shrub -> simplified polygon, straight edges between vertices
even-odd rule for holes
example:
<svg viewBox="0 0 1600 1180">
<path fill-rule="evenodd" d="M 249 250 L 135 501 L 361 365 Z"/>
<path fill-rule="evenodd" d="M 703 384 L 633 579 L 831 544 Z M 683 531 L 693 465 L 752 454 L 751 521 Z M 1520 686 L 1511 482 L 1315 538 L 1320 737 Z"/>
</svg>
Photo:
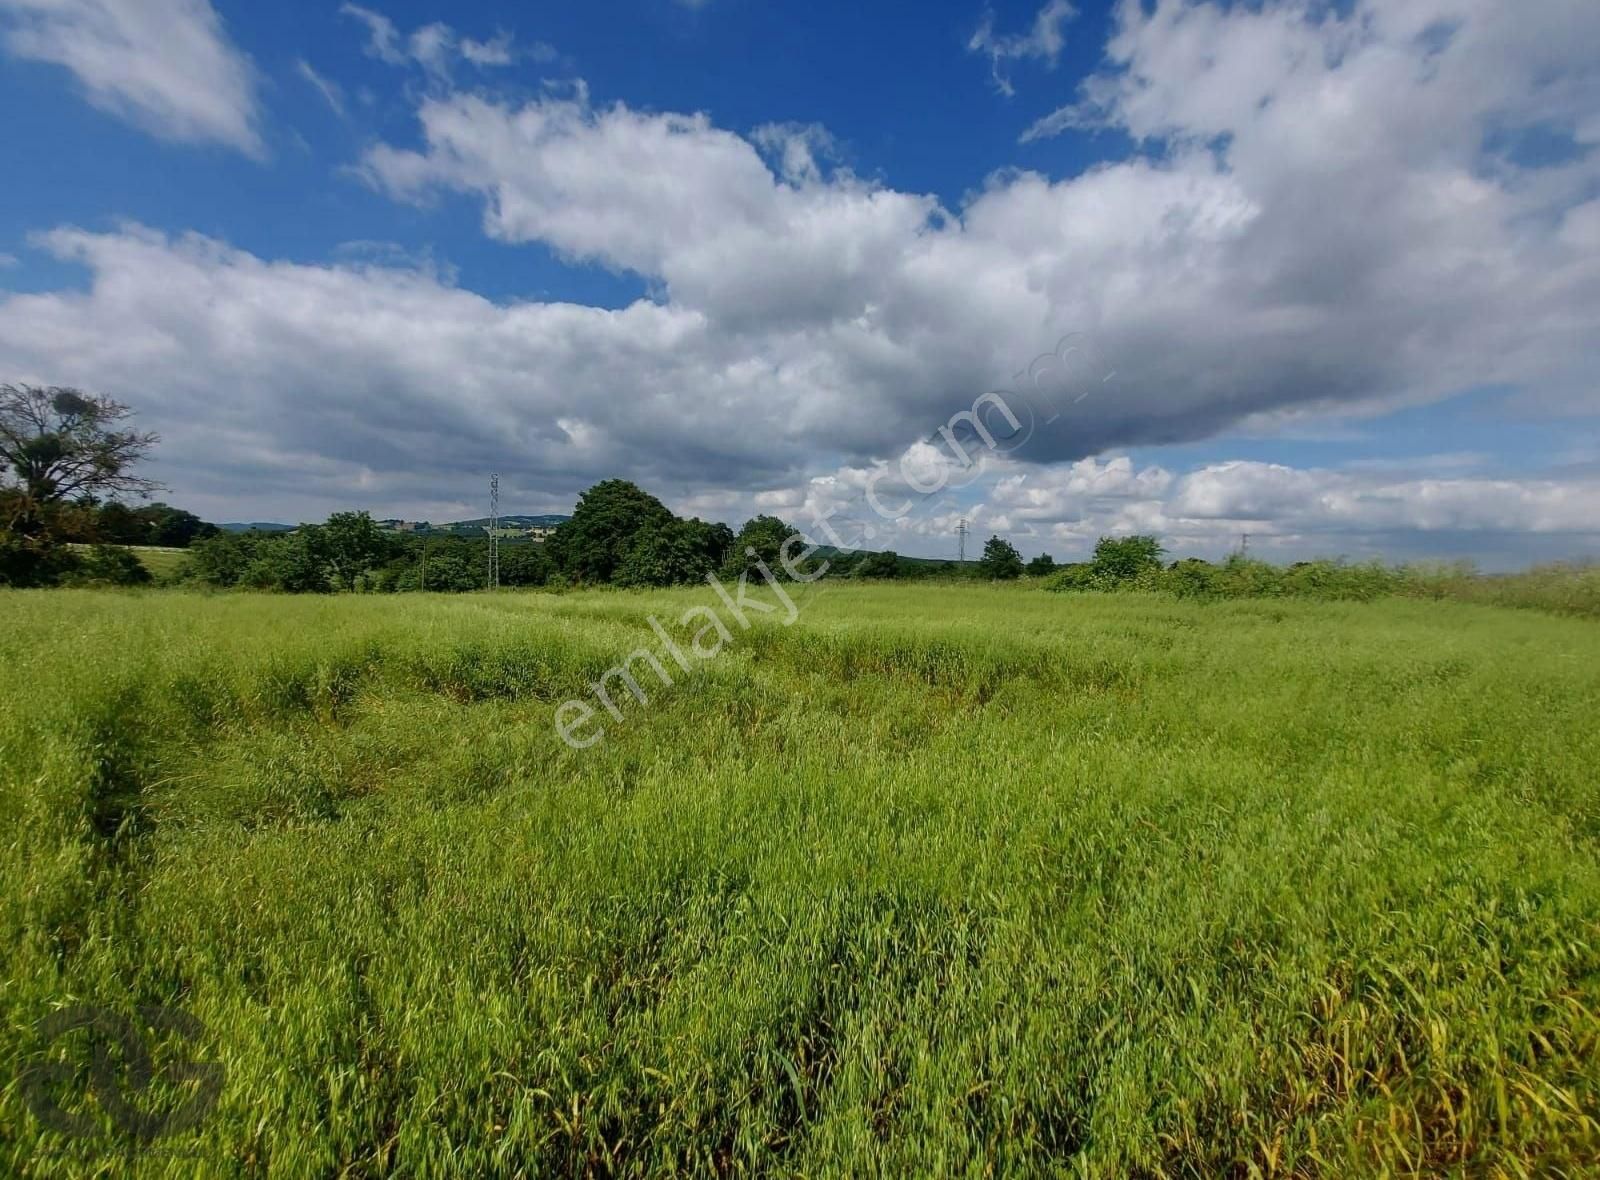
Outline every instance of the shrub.
<svg viewBox="0 0 1600 1180">
<path fill-rule="evenodd" d="M 150 584 L 153 579 L 151 573 L 130 549 L 116 545 L 98 544 L 92 547 L 65 579 L 67 584 L 77 586 L 129 586 Z"/>
<path fill-rule="evenodd" d="M 1097 543 L 1092 562 L 1095 572 L 1102 580 L 1114 583 L 1131 582 L 1140 575 L 1159 570 L 1163 549 L 1158 539 L 1149 535 L 1136 534 L 1120 538 L 1102 537 Z"/>
</svg>

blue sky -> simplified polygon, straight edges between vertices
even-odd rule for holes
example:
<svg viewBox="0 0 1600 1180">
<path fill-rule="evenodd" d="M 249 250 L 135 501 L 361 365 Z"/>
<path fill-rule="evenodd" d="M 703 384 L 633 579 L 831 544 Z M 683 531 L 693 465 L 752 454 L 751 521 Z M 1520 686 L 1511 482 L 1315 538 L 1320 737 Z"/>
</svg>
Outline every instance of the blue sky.
<svg viewBox="0 0 1600 1180">
<path fill-rule="evenodd" d="M 563 511 L 590 481 L 633 477 L 681 511 L 733 521 L 764 509 L 815 532 L 819 520 L 916 554 L 953 552 L 955 520 L 1070 558 L 1104 532 L 1158 531 L 1178 553 L 1225 553 L 1244 531 L 1268 555 L 1470 556 L 1493 567 L 1599 552 L 1600 72 L 1600 8 L 1578 0 L 1199 3 L 783 4 L 750 0 L 640 0 L 622 4 L 235 3 L 230 0 L 0 0 L 0 163 L 0 379 L 81 386 L 119 396 L 164 436 L 156 467 L 174 500 L 216 519 L 313 519 L 350 505 L 418 519 L 479 515 L 487 472 L 499 470 L 510 508 Z M 902 520 L 882 520 L 867 499 L 950 459 L 925 441 L 986 390 L 1002 390 L 1065 336 L 1093 344 L 1094 391 L 1009 454 L 991 453 Z"/>
</svg>

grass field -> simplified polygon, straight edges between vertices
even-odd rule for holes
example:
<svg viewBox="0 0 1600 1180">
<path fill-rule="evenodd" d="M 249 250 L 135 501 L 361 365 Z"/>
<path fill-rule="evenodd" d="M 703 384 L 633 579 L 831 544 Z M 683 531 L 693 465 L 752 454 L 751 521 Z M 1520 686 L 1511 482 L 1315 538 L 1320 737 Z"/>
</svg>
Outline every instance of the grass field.
<svg viewBox="0 0 1600 1180">
<path fill-rule="evenodd" d="M 794 627 L 763 621 L 668 690 L 642 671 L 648 706 L 626 699 L 598 745 L 575 751 L 555 735 L 554 711 L 641 644 L 661 649 L 644 620 L 719 602 L 709 591 L 320 598 L 59 591 L 0 595 L 3 969 L 0 1026 L 6 1060 L 67 1063 L 60 1101 L 89 1115 L 81 1044 L 40 1045 L 39 1019 L 63 1004 L 182 1007 L 205 1028 L 187 1054 L 225 1067 L 218 1108 L 195 1129 L 134 1153 L 42 1129 L 12 1076 L 0 1101 L 0 1172 L 45 1175 L 467 1176 L 620 1174 L 1241 1176 L 1592 1175 L 1600 1153 L 1600 630 L 1593 622 L 1451 602 L 1197 602 L 975 586 L 822 585 L 804 591 Z"/>
<path fill-rule="evenodd" d="M 189 559 L 189 551 L 181 548 L 140 545 L 120 546 L 133 553 L 157 581 L 169 580 L 182 569 Z M 86 554 L 91 546 L 74 544 L 70 548 Z"/>
<path fill-rule="evenodd" d="M 187 562 L 189 555 L 186 549 L 154 546 L 129 546 L 149 572 L 158 580 L 169 578 L 178 572 Z"/>
</svg>

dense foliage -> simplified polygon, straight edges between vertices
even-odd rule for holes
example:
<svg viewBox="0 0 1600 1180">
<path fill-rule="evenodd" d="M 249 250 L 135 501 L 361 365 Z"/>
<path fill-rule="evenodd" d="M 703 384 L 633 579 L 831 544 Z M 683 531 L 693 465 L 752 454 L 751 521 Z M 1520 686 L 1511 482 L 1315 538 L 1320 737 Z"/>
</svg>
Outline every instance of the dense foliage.
<svg viewBox="0 0 1600 1180">
<path fill-rule="evenodd" d="M 1024 564 L 1016 548 L 1008 541 L 998 536 L 991 536 L 985 543 L 979 567 L 985 577 L 1000 580 L 1011 580 L 1020 577 L 1024 571 Z"/>
<path fill-rule="evenodd" d="M 130 505 L 115 500 L 100 504 L 85 504 L 75 518 L 74 527 L 65 538 L 74 542 L 187 549 L 194 541 L 217 535 L 218 528 L 192 513 L 161 502 L 139 505 Z"/>
</svg>

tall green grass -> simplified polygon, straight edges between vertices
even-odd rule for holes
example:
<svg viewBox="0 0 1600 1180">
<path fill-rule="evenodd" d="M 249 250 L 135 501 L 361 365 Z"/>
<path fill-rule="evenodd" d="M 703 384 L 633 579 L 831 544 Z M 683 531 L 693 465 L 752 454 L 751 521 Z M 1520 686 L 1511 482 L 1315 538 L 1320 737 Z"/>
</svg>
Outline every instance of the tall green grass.
<svg viewBox="0 0 1600 1180">
<path fill-rule="evenodd" d="M 656 686 L 586 752 L 558 740 L 552 715 L 619 660 L 710 593 L 285 598 L 56 591 L 0 595 L 0 832 L 0 1029 L 7 1061 L 39 1061 L 37 1021 L 62 1004 L 181 1006 L 208 1030 L 196 1054 L 226 1066 L 219 1109 L 193 1133 L 154 1145 L 70 1141 L 38 1125 L 13 1079 L 0 1092 L 0 1172 L 43 1176 L 889 1174 L 1267 1175 L 1586 1174 L 1600 1154 L 1600 732 L 1600 635 L 1589 622 L 1447 602 L 1178 601 L 1166 596 L 1046 596 L 1018 588 L 835 586 L 808 588 L 794 628 L 762 623 L 668 690 Z"/>
<path fill-rule="evenodd" d="M 1379 562 L 1353 563 L 1324 559 L 1279 566 L 1235 554 L 1220 565 L 1189 558 L 1163 568 L 1156 564 L 1132 577 L 1118 579 L 1089 563 L 1069 566 L 1040 580 L 1046 590 L 1154 593 L 1199 600 L 1304 598 L 1313 600 L 1367 602 L 1386 597 L 1445 599 L 1600 619 L 1600 565 L 1563 563 L 1540 566 L 1517 573 L 1481 574 L 1468 563 L 1386 566 Z"/>
</svg>

